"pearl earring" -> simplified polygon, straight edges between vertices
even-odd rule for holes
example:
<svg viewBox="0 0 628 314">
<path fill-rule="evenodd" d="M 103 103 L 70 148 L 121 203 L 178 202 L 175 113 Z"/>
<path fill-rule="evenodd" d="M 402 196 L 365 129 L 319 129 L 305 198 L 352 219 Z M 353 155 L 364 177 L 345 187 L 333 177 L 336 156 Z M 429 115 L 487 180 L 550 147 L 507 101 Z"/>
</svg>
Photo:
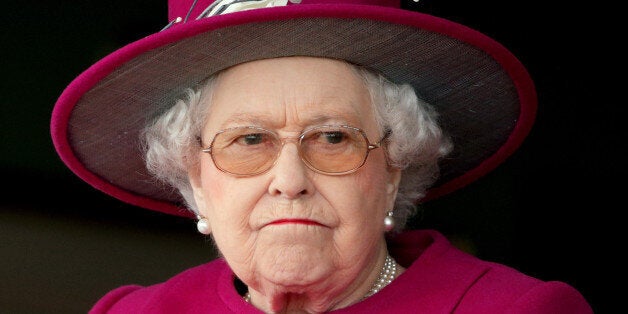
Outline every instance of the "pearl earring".
<svg viewBox="0 0 628 314">
<path fill-rule="evenodd" d="M 388 211 L 386 216 L 384 219 L 384 227 L 386 232 L 388 232 L 394 229 L 395 225 L 395 221 L 393 215 L 393 211 Z"/>
<path fill-rule="evenodd" d="M 198 221 L 197 222 L 197 229 L 200 233 L 205 235 L 209 235 L 211 230 L 210 229 L 209 223 L 207 219 L 201 216 L 197 216 Z"/>
</svg>

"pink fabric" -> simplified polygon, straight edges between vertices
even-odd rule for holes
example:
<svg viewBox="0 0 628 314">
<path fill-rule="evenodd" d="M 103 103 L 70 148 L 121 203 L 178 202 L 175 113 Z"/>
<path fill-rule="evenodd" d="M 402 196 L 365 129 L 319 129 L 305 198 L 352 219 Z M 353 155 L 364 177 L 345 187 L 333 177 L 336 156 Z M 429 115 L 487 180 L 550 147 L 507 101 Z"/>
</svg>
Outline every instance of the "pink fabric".
<svg viewBox="0 0 628 314">
<path fill-rule="evenodd" d="M 582 295 L 572 287 L 562 282 L 546 282 L 530 277 L 507 266 L 480 260 L 453 247 L 442 234 L 432 230 L 409 231 L 390 241 L 391 252 L 400 263 L 411 263 L 407 271 L 378 293 L 363 301 L 332 313 L 514 313 L 590 314 L 594 312 Z M 188 270 L 163 283 L 147 287 L 123 286 L 108 293 L 91 309 L 90 314 L 109 313 L 262 313 L 244 301 L 236 291 L 233 284 L 234 276 L 224 260 L 218 259 L 209 263 Z"/>
</svg>

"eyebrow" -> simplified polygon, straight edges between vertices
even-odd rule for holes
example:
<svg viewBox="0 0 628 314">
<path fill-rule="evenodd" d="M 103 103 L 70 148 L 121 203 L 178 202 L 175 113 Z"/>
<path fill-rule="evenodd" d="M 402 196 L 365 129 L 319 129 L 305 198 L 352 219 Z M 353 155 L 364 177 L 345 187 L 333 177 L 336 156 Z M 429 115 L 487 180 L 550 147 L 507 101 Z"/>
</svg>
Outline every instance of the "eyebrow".
<svg viewBox="0 0 628 314">
<path fill-rule="evenodd" d="M 221 125 L 222 128 L 234 124 L 240 124 L 263 126 L 272 126 L 274 116 L 269 114 L 259 113 L 254 114 L 242 112 L 238 112 L 226 120 Z M 353 124 L 357 123 L 359 119 L 351 118 L 345 113 L 335 111 L 330 114 L 318 114 L 303 120 L 301 124 L 304 126 L 319 125 L 329 123 L 334 120 L 344 124 Z"/>
</svg>

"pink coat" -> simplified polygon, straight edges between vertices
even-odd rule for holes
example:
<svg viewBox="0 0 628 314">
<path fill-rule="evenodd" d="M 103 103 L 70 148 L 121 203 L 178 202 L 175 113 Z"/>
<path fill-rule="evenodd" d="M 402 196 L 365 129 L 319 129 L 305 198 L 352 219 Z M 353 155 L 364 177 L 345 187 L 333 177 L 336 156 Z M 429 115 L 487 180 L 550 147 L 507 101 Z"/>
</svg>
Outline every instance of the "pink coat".
<svg viewBox="0 0 628 314">
<path fill-rule="evenodd" d="M 408 269 L 389 285 L 376 294 L 356 304 L 337 310 L 332 313 L 495 313 L 530 313 L 567 314 L 594 313 L 582 294 L 566 283 L 555 281 L 546 282 L 526 275 L 512 268 L 496 263 L 483 261 L 456 248 L 439 232 L 431 230 L 417 230 L 403 233 L 389 242 L 389 252 L 402 265 Z M 166 282 L 146 287 L 134 285 L 123 286 L 108 293 L 96 303 L 89 313 L 246 313 L 263 313 L 241 299 L 234 286 L 234 275 L 224 260 L 219 259 L 190 269 L 175 276 Z"/>
</svg>

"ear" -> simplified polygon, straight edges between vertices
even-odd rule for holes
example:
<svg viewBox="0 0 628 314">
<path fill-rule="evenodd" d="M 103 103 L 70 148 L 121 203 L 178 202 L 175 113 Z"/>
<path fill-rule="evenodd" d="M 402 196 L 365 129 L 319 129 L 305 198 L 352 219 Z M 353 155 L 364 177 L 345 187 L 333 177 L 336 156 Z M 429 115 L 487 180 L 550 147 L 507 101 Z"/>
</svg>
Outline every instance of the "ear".
<svg viewBox="0 0 628 314">
<path fill-rule="evenodd" d="M 388 181 L 386 187 L 387 202 L 387 206 L 386 210 L 393 210 L 395 202 L 401 177 L 401 170 L 397 168 L 394 168 L 389 171 Z"/>
<path fill-rule="evenodd" d="M 188 179 L 192 188 L 194 198 L 199 214 L 203 213 L 207 207 L 207 204 L 205 200 L 205 196 L 203 190 L 200 172 L 200 165 L 189 167 L 188 172 Z"/>
</svg>

